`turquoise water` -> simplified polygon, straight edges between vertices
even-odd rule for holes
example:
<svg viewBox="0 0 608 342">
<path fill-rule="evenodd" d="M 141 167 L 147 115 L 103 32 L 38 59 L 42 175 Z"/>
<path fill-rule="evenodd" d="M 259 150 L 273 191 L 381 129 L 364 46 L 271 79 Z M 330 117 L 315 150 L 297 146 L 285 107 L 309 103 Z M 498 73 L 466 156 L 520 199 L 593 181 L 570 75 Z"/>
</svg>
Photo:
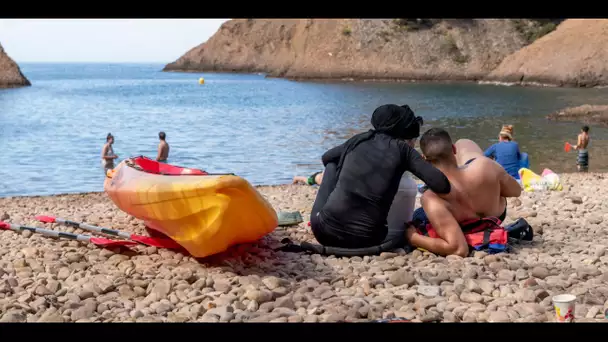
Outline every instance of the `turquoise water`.
<svg viewBox="0 0 608 342">
<path fill-rule="evenodd" d="M 367 129 L 371 113 L 377 106 L 387 103 L 408 104 L 425 119 L 425 126 L 444 126 L 456 137 L 474 138 L 484 149 L 495 141 L 502 123 L 514 124 L 516 139 L 530 155 L 532 169 L 540 172 L 543 166 L 562 171 L 575 171 L 575 155 L 563 153 L 563 141 L 568 138 L 573 142 L 581 125 L 550 123 L 543 116 L 562 107 L 601 102 L 608 94 L 608 89 L 524 88 L 469 84 L 394 83 L 301 83 L 255 75 L 162 73 L 162 65 L 129 64 L 22 64 L 21 69 L 32 82 L 32 87 L 0 91 L 0 196 L 39 195 L 102 190 L 104 177 L 100 164 L 100 154 L 107 132 L 116 136 L 114 149 L 121 159 L 136 155 L 155 157 L 158 131 L 165 131 L 171 147 L 170 161 L 178 165 L 202 168 L 212 172 L 233 172 L 256 184 L 287 184 L 295 174 L 308 174 L 321 168 L 320 157 L 323 152 L 353 134 Z M 592 127 L 591 170 L 608 169 L 608 160 L 602 159 L 600 151 L 607 147 L 608 130 Z M 197 84 L 200 76 L 205 77 L 205 86 Z"/>
</svg>

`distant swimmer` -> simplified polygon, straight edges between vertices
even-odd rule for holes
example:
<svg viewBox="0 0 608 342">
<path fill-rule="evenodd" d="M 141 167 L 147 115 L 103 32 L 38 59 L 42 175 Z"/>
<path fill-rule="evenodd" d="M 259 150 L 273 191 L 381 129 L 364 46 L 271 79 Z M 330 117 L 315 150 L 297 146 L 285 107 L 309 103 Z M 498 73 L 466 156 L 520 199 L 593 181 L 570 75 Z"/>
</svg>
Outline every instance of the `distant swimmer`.
<svg viewBox="0 0 608 342">
<path fill-rule="evenodd" d="M 572 147 L 578 151 L 577 160 L 577 167 L 579 172 L 588 172 L 588 167 L 589 157 L 587 148 L 590 140 L 589 131 L 589 127 L 584 125 L 581 129 L 581 133 L 578 135 L 577 144 Z"/>
<path fill-rule="evenodd" d="M 114 136 L 109 132 L 106 138 L 106 142 L 102 148 L 101 159 L 102 166 L 104 169 L 104 173 L 107 173 L 108 170 L 114 169 L 114 160 L 119 157 L 115 154 L 112 146 L 114 142 Z"/>
<path fill-rule="evenodd" d="M 165 132 L 160 131 L 158 135 L 160 141 L 158 146 L 158 150 L 156 160 L 160 162 L 167 163 L 170 148 L 168 143 L 166 141 L 166 136 Z"/>
</svg>

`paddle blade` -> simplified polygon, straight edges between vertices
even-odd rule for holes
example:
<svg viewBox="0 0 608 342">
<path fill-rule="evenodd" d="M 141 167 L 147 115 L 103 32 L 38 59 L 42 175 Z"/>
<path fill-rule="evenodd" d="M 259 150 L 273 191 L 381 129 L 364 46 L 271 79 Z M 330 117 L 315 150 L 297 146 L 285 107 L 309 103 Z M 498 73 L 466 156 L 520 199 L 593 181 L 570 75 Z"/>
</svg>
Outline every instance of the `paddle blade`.
<svg viewBox="0 0 608 342">
<path fill-rule="evenodd" d="M 171 239 L 150 237 L 131 234 L 131 240 L 135 241 L 142 244 L 159 248 L 174 249 L 179 249 L 183 247 Z"/>
<path fill-rule="evenodd" d="M 55 223 L 55 217 L 42 215 L 38 215 L 34 217 L 39 221 L 45 223 Z"/>
<path fill-rule="evenodd" d="M 1 221 L 0 222 L 0 229 L 10 230 L 8 229 L 10 229 L 10 225 L 8 223 Z"/>
<path fill-rule="evenodd" d="M 572 147 L 571 144 L 570 144 L 567 142 L 565 142 L 564 149 L 565 152 L 570 152 Z"/>
<path fill-rule="evenodd" d="M 94 237 L 92 237 L 89 241 L 94 244 L 98 246 L 105 247 L 112 247 L 127 246 L 131 246 L 136 245 L 136 242 L 124 240 L 114 240 L 102 238 Z"/>
</svg>

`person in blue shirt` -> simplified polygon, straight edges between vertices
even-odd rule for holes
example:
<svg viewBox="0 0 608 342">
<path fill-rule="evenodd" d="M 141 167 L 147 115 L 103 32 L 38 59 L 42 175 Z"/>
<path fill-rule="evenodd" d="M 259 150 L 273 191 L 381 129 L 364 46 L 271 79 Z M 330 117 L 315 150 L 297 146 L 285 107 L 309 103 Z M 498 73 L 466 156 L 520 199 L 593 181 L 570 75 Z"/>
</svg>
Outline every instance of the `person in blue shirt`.
<svg viewBox="0 0 608 342">
<path fill-rule="evenodd" d="M 513 141 L 513 125 L 503 125 L 503 126 L 499 134 L 499 142 L 489 147 L 484 153 L 486 157 L 494 159 L 498 163 L 506 170 L 508 174 L 518 180 L 520 179 L 518 172 L 520 168 L 520 162 L 521 154 L 517 142 Z"/>
</svg>

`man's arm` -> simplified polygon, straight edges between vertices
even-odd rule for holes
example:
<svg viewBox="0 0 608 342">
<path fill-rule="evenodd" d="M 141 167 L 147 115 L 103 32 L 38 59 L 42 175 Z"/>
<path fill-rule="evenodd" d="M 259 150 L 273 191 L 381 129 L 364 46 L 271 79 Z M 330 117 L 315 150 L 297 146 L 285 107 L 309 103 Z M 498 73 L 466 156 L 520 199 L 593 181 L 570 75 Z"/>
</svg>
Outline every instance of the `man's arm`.
<svg viewBox="0 0 608 342">
<path fill-rule="evenodd" d="M 345 147 L 344 144 L 342 144 L 332 148 L 323 154 L 322 159 L 323 164 L 325 167 L 328 163 L 333 162 L 337 163 L 343 152 Z"/>
<path fill-rule="evenodd" d="M 456 220 L 446 206 L 445 202 L 434 193 L 426 191 L 421 199 L 424 210 L 431 224 L 439 236 L 438 238 L 433 238 L 421 235 L 414 231 L 413 227 L 408 228 L 407 233 L 407 238 L 414 247 L 419 247 L 427 250 L 432 253 L 444 256 L 451 255 L 457 255 L 465 258 L 469 252 L 469 248 L 461 228 Z"/>
<path fill-rule="evenodd" d="M 520 197 L 522 189 L 521 185 L 498 164 L 496 164 L 497 167 L 498 177 L 500 185 L 500 196 L 505 197 Z"/>
<path fill-rule="evenodd" d="M 451 191 L 451 186 L 446 176 L 438 169 L 428 162 L 424 160 L 416 150 L 408 146 L 407 147 L 408 151 L 402 154 L 405 159 L 406 157 L 407 169 L 426 184 L 430 190 L 440 194 L 447 194 Z"/>
<path fill-rule="evenodd" d="M 157 154 L 156 161 L 160 161 L 161 160 L 161 156 L 163 149 L 163 147 L 160 143 L 157 149 Z"/>
</svg>

